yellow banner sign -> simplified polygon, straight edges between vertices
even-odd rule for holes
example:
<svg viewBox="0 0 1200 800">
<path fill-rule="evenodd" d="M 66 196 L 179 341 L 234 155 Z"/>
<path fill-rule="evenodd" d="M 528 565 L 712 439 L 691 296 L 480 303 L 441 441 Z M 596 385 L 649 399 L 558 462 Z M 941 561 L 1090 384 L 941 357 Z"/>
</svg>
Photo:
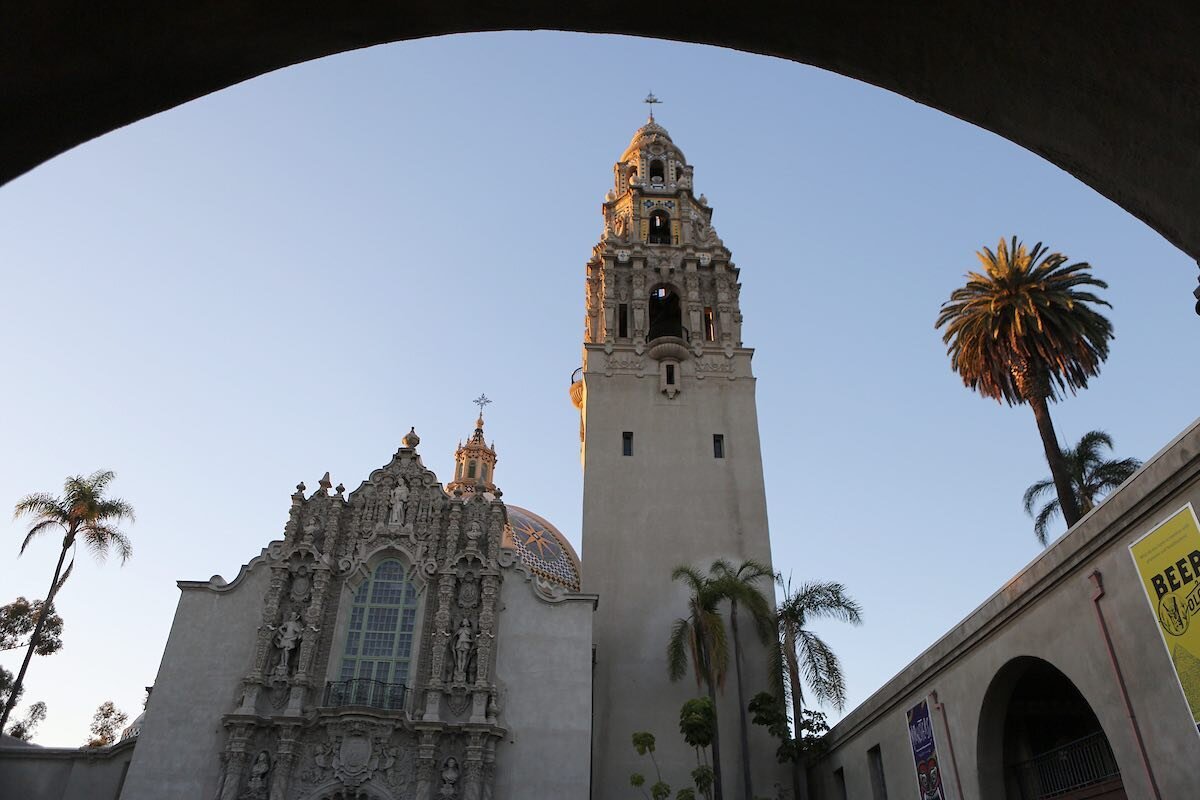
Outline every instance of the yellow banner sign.
<svg viewBox="0 0 1200 800">
<path fill-rule="evenodd" d="M 1200 726 L 1200 529 L 1195 512 L 1190 503 L 1130 546 L 1130 551 L 1142 581 L 1161 635 L 1172 660 L 1179 681 L 1195 722 Z"/>
</svg>

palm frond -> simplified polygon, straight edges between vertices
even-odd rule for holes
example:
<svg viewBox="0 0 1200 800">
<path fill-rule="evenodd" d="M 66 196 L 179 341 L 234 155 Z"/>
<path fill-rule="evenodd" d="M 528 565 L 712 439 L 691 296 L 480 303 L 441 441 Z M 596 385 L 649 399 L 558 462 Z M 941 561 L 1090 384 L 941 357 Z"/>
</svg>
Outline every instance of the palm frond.
<svg viewBox="0 0 1200 800">
<path fill-rule="evenodd" d="M 801 630 L 797 639 L 797 648 L 799 652 L 801 672 L 818 702 L 831 705 L 840 710 L 844 708 L 846 696 L 846 686 L 839 659 L 822 639 L 811 631 Z"/>
<path fill-rule="evenodd" d="M 23 541 L 19 550 L 19 555 L 23 554 L 33 539 L 48 529 L 56 526 L 61 527 L 62 523 L 56 519 L 44 519 L 30 527 Z"/>
<path fill-rule="evenodd" d="M 688 661 L 688 654 L 690 649 L 690 626 L 687 619 L 676 619 L 672 628 L 667 648 L 668 673 L 671 681 L 677 681 L 683 678 L 687 671 Z"/>
<path fill-rule="evenodd" d="M 705 655 L 709 673 L 705 678 L 712 681 L 718 688 L 723 689 L 728 670 L 730 653 L 728 639 L 722 617 L 717 611 L 704 611 L 702 617 L 705 642 Z"/>
<path fill-rule="evenodd" d="M 1058 498 L 1052 498 L 1040 511 L 1035 520 L 1035 533 L 1040 544 L 1044 546 L 1048 543 L 1048 537 L 1047 530 L 1050 520 L 1060 513 L 1060 508 Z"/>
<path fill-rule="evenodd" d="M 1033 516 L 1033 508 L 1042 497 L 1049 493 L 1053 493 L 1055 489 L 1054 480 L 1047 478 L 1038 481 L 1027 488 L 1023 496 L 1022 502 L 1026 514 Z"/>
</svg>

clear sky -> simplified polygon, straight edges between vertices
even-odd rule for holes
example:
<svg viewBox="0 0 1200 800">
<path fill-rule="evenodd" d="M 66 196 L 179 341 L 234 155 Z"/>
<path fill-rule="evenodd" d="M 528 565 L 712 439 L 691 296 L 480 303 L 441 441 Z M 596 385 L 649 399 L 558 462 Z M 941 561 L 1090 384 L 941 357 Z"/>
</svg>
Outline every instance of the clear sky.
<svg viewBox="0 0 1200 800">
<path fill-rule="evenodd" d="M 416 426 L 425 463 L 446 480 L 456 442 L 470 433 L 478 393 L 492 397 L 486 430 L 501 455 L 496 477 L 507 499 L 550 518 L 579 546 L 581 499 L 577 413 L 567 398 L 568 378 L 580 362 L 585 263 L 601 232 L 600 202 L 611 184 L 611 167 L 646 116 L 640 101 L 651 88 L 664 101 L 657 116 L 695 167 L 695 184 L 715 209 L 714 224 L 741 268 L 745 343 L 756 348 L 759 411 L 775 566 L 796 579 L 839 579 L 865 607 L 864 627 L 818 626 L 846 663 L 852 708 L 975 607 L 1040 551 L 1019 500 L 1026 485 L 1048 474 L 1031 412 L 974 396 L 952 372 L 933 323 L 940 304 L 976 264 L 974 251 L 1012 233 L 1090 262 L 1109 288 L 1116 339 L 1102 374 L 1086 392 L 1051 408 L 1064 441 L 1101 427 L 1115 436 L 1118 456 L 1150 457 L 1194 419 L 1196 317 L 1191 310 L 1196 264 L 1134 218 L 1065 173 L 1006 140 L 882 90 L 798 64 L 712 48 L 617 37 L 503 32 L 381 46 L 286 69 L 174 109 L 79 147 L 0 189 L 0 359 L 6 383 L 0 427 L 0 507 L 103 466 L 118 472 L 112 491 L 136 505 L 133 560 L 96 565 L 85 553 L 59 599 L 66 647 L 32 664 L 25 697 L 50 706 L 36 742 L 81 745 L 95 707 L 109 698 L 135 716 L 156 672 L 177 602 L 176 579 L 228 578 L 282 530 L 296 482 L 313 487 L 325 471 L 354 489 Z M 59 548 L 52 534 L 16 557 L 25 526 L 0 515 L 0 600 L 44 596 Z M 0 661 L 15 672 L 20 654 L 9 652 Z"/>
</svg>

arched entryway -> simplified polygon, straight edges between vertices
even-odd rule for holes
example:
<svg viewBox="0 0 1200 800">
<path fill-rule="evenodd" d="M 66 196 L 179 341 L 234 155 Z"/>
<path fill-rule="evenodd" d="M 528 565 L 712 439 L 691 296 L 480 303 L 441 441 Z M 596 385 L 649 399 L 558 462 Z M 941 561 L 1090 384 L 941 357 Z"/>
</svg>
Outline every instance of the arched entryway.
<svg viewBox="0 0 1200 800">
<path fill-rule="evenodd" d="M 1093 709 L 1072 681 L 1049 662 L 1033 657 L 1021 657 L 1006 664 L 995 676 L 983 702 L 977 748 L 981 798 L 993 800 L 1122 800 L 1127 797 L 1110 743 Z"/>
</svg>

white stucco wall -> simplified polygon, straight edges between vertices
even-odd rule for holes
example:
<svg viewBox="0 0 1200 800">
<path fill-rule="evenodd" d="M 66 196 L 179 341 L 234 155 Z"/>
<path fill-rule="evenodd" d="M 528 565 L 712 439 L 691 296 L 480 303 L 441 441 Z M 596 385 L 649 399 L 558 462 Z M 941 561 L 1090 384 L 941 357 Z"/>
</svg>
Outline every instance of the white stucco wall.
<svg viewBox="0 0 1200 800">
<path fill-rule="evenodd" d="M 668 680 L 665 650 L 673 622 L 687 613 L 685 587 L 671 580 L 672 569 L 684 563 L 706 572 L 715 558 L 771 562 L 764 484 L 750 349 L 736 350 L 729 359 L 716 347 L 699 361 L 731 371 L 697 373 L 696 357 L 680 363 L 680 393 L 671 400 L 661 390 L 657 362 L 646 357 L 641 374 L 610 374 L 603 346 L 587 345 L 584 381 L 583 589 L 601 596 L 596 616 L 596 718 L 594 798 L 604 800 L 629 797 L 631 772 L 653 773 L 649 760 L 638 756 L 631 745 L 632 732 L 645 730 L 656 734 L 662 777 L 676 789 L 688 786 L 696 757 L 678 733 L 679 709 L 686 700 L 703 694 L 690 675 L 676 684 Z M 741 797 L 737 688 L 732 667 L 718 708 L 726 797 Z M 774 758 L 775 744 L 760 726 L 749 726 L 756 795 L 772 796 L 774 782 L 791 783 Z M 747 700 L 768 687 L 764 650 L 751 636 L 747 619 L 742 620 Z M 622 456 L 622 432 L 633 432 L 633 456 Z M 713 434 L 724 435 L 724 458 L 714 458 Z M 617 348 L 614 356 L 629 359 L 633 350 Z"/>
<path fill-rule="evenodd" d="M 502 696 L 501 724 L 508 728 L 506 737 L 497 747 L 495 797 L 499 800 L 525 800 L 531 798 L 586 799 L 589 775 L 591 736 L 591 652 L 594 597 L 576 594 L 553 604 L 538 597 L 522 573 L 515 569 L 506 571 L 501 590 L 496 673 Z"/>
<path fill-rule="evenodd" d="M 181 595 L 121 800 L 159 800 L 164 797 L 209 797 L 215 792 L 221 766 L 219 758 L 226 738 L 220 718 L 234 708 L 241 695 L 242 680 L 250 670 L 270 570 L 260 564 L 226 587 L 214 586 L 208 582 L 180 582 Z"/>
</svg>

